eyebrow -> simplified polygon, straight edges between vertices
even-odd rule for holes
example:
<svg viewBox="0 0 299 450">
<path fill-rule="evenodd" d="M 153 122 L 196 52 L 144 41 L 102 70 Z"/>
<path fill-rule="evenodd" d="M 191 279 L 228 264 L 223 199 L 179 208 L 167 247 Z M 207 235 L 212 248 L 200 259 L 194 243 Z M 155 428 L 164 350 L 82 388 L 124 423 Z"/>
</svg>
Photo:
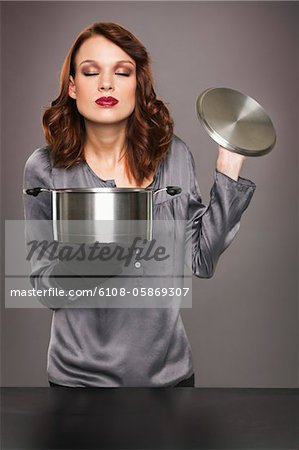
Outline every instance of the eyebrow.
<svg viewBox="0 0 299 450">
<path fill-rule="evenodd" d="M 122 63 L 128 63 L 134 66 L 136 65 L 132 62 L 128 60 L 119 60 L 121 61 L 117 61 L 116 60 L 115 65 Z M 83 61 L 78 65 L 80 66 L 84 63 L 94 63 L 98 64 L 97 61 L 88 59 Z"/>
</svg>

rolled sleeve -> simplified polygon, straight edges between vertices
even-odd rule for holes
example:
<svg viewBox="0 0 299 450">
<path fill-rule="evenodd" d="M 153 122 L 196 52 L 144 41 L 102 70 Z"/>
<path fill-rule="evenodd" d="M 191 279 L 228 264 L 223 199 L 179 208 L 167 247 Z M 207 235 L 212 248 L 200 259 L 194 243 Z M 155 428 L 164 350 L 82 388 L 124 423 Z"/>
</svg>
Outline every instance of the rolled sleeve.
<svg viewBox="0 0 299 450">
<path fill-rule="evenodd" d="M 195 276 L 202 278 L 210 278 L 214 274 L 217 263 L 220 256 L 227 247 L 231 244 L 239 229 L 242 215 L 247 208 L 257 186 L 250 180 L 240 177 L 237 181 L 222 173 L 215 169 L 214 176 L 214 183 L 210 192 L 210 200 L 208 206 L 204 206 L 202 203 L 195 172 L 195 166 L 192 154 L 190 152 L 190 171 L 191 169 L 190 184 L 189 219 L 192 223 L 192 271 Z"/>
</svg>

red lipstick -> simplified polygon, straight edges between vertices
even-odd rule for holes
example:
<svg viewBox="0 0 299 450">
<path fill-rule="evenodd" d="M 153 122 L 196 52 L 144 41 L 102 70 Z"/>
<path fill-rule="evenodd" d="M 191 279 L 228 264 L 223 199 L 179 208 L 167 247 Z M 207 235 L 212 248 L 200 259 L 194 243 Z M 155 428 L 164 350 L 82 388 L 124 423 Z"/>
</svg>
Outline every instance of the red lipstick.
<svg viewBox="0 0 299 450">
<path fill-rule="evenodd" d="M 115 106 L 118 102 L 118 100 L 111 96 L 105 97 L 104 96 L 99 98 L 94 102 L 100 106 L 106 107 L 110 107 Z"/>
</svg>

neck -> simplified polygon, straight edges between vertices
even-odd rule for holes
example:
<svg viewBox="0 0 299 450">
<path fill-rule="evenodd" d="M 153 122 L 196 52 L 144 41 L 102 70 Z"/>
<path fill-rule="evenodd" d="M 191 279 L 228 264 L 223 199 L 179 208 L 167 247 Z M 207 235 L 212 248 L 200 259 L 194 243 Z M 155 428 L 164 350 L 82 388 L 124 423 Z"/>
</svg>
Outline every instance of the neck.
<svg viewBox="0 0 299 450">
<path fill-rule="evenodd" d="M 104 163 L 110 166 L 116 165 L 124 155 L 126 135 L 126 122 L 122 122 L 118 124 L 104 124 L 102 125 L 89 123 L 85 121 L 86 132 L 85 153 L 85 159 L 101 160 Z"/>
</svg>

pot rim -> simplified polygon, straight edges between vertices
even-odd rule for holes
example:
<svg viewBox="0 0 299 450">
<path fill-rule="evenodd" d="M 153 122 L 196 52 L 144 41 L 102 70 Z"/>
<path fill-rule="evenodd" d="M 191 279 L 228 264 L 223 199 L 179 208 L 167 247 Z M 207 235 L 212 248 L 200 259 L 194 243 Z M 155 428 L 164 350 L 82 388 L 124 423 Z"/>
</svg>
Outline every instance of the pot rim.
<svg viewBox="0 0 299 450">
<path fill-rule="evenodd" d="M 159 192 L 165 191 L 172 196 L 181 193 L 182 189 L 178 186 L 174 186 L 170 185 L 165 187 L 157 188 L 153 188 L 149 187 L 143 188 L 119 187 L 106 187 L 84 188 L 69 188 L 53 189 L 38 187 L 31 188 L 27 189 L 23 189 L 23 193 L 36 197 L 39 193 L 43 192 L 58 193 L 64 193 L 75 194 L 79 193 L 83 194 L 102 193 L 136 193 L 143 194 L 143 193 L 155 195 Z"/>
<path fill-rule="evenodd" d="M 140 188 L 120 187 L 101 187 L 97 188 L 71 188 L 53 189 L 49 190 L 54 193 L 111 193 L 117 193 L 122 192 L 126 193 L 133 192 L 139 192 L 143 193 L 144 192 L 149 193 L 147 192 L 152 192 L 156 189 L 150 188 Z"/>
</svg>

